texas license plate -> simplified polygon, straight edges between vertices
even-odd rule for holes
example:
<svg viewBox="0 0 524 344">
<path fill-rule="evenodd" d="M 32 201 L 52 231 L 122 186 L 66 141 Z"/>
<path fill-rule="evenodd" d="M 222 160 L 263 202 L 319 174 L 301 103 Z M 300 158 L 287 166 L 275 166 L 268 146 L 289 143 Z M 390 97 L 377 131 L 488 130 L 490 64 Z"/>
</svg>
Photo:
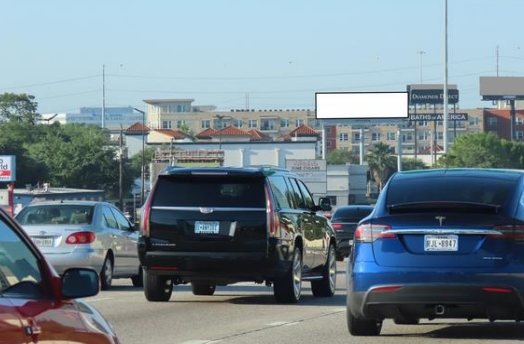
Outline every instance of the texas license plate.
<svg viewBox="0 0 524 344">
<path fill-rule="evenodd" d="M 218 234 L 219 232 L 219 222 L 217 221 L 196 221 L 195 224 L 195 233 L 198 234 Z"/>
<path fill-rule="evenodd" d="M 424 247 L 425 251 L 458 251 L 458 235 L 425 235 L 425 240 Z"/>
<path fill-rule="evenodd" d="M 53 245 L 53 238 L 32 238 L 33 242 L 39 247 L 52 247 Z"/>
</svg>

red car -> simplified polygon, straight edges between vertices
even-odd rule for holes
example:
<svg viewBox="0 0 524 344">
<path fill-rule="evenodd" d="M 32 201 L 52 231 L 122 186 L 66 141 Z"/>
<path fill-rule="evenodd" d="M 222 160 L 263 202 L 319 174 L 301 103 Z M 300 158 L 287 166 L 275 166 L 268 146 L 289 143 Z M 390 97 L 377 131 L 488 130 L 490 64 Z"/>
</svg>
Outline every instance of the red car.
<svg viewBox="0 0 524 344">
<path fill-rule="evenodd" d="M 40 342 L 108 343 L 116 344 L 120 342 L 112 327 L 98 311 L 88 304 L 78 299 L 95 295 L 99 292 L 100 284 L 98 273 L 94 270 L 85 268 L 71 268 L 59 276 L 15 220 L 0 207 L 0 343 L 36 343 Z"/>
</svg>

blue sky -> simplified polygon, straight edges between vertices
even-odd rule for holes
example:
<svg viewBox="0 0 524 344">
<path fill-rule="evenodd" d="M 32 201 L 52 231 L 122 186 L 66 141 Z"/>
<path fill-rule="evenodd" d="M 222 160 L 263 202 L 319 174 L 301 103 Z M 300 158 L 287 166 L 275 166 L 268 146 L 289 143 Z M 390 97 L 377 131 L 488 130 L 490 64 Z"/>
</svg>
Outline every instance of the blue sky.
<svg viewBox="0 0 524 344">
<path fill-rule="evenodd" d="M 220 110 L 239 109 L 314 109 L 315 92 L 374 91 L 404 91 L 409 83 L 444 83 L 444 0 L 147 0 L 76 0 L 18 0 L 2 2 L 0 14 L 0 92 L 28 93 L 35 96 L 41 113 L 74 112 L 84 106 L 102 107 L 102 89 L 105 84 L 105 106 L 132 106 L 144 109 L 143 99 L 192 98 L 195 105 L 216 105 Z M 524 30 L 521 23 L 524 13 L 524 0 L 448 0 L 448 82 L 458 86 L 461 108 L 487 107 L 492 105 L 479 99 L 479 76 L 516 76 L 524 76 Z M 105 83 L 101 80 L 105 69 Z"/>
</svg>

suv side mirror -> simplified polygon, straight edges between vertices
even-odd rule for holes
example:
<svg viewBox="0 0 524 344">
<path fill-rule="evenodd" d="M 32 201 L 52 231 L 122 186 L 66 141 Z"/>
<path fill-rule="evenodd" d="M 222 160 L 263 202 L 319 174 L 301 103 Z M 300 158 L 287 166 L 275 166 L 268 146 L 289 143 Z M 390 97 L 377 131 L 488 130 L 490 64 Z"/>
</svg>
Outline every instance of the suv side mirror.
<svg viewBox="0 0 524 344">
<path fill-rule="evenodd" d="M 322 197 L 320 198 L 319 199 L 319 205 L 322 210 L 326 211 L 330 211 L 332 210 L 331 199 L 328 197 Z"/>
</svg>

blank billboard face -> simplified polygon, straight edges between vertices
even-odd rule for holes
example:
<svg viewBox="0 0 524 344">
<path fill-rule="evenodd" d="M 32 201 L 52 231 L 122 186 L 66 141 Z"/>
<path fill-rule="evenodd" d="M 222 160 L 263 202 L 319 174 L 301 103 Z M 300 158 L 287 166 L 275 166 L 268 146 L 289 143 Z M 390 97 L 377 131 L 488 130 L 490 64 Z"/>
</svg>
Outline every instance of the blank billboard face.
<svg viewBox="0 0 524 344">
<path fill-rule="evenodd" d="M 409 96 L 408 92 L 318 92 L 315 94 L 316 114 L 316 119 L 371 119 L 375 118 L 380 119 L 390 118 L 393 119 L 408 118 L 408 112 Z"/>
</svg>

